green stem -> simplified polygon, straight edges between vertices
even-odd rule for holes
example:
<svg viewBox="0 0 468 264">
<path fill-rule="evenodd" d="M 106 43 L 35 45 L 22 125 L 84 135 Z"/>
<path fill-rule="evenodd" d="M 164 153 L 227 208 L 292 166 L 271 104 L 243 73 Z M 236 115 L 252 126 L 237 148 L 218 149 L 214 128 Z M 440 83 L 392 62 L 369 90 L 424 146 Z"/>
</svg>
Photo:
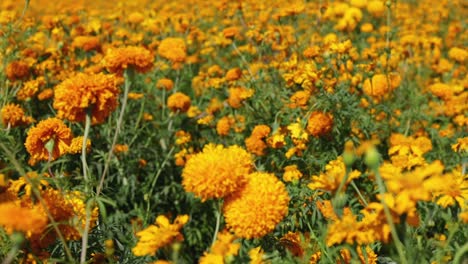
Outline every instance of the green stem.
<svg viewBox="0 0 468 264">
<path fill-rule="evenodd" d="M 148 192 L 148 200 L 145 221 L 146 222 L 148 218 L 149 214 L 150 204 L 150 197 L 152 196 L 155 185 L 166 164 L 171 156 L 172 156 L 172 152 L 173 152 L 175 148 L 173 146 L 169 151 L 162 163 L 161 166 L 156 173 L 150 186 L 150 190 Z"/>
<path fill-rule="evenodd" d="M 354 182 L 355 181 L 351 181 L 351 185 L 353 188 L 357 193 L 359 197 L 363 203 L 367 208 L 368 204 L 366 200 L 363 196 L 358 188 Z"/>
<path fill-rule="evenodd" d="M 134 70 L 131 68 L 127 68 L 124 72 L 124 80 L 125 78 L 124 86 L 124 97 L 123 97 L 121 109 L 117 123 L 111 147 L 108 153 L 107 159 L 105 163 L 104 169 L 100 179 L 99 185 L 96 191 L 96 198 L 100 193 L 102 191 L 103 185 L 107 172 L 109 168 L 110 162 L 113 155 L 113 151 L 115 147 L 121 127 L 123 122 L 123 118 L 125 111 L 128 99 L 128 94 L 134 78 Z"/>
<path fill-rule="evenodd" d="M 87 111 L 87 113 L 85 119 L 85 128 L 83 137 L 82 148 L 81 158 L 83 170 L 83 177 L 86 185 L 85 186 L 87 192 L 89 180 L 88 177 L 88 167 L 86 157 L 87 143 L 87 139 L 88 139 L 91 122 L 91 111 Z"/>
<path fill-rule="evenodd" d="M 216 241 L 218 232 L 219 232 L 220 223 L 221 213 L 221 208 L 222 200 L 218 200 L 220 201 L 217 201 L 216 208 L 215 207 L 216 220 L 215 231 L 213 237 L 212 244 L 211 246 L 213 247 Z"/>
</svg>

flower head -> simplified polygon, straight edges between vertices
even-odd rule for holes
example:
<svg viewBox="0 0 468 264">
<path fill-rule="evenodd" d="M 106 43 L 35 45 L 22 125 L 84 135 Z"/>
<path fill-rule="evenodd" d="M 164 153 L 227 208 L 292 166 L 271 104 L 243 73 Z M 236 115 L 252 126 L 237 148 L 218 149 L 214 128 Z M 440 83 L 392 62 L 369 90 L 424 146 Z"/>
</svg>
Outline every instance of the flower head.
<svg viewBox="0 0 468 264">
<path fill-rule="evenodd" d="M 208 144 L 204 148 L 202 152 L 192 156 L 188 161 L 185 166 L 182 173 L 182 185 L 187 192 L 192 192 L 203 201 L 214 198 L 221 198 L 239 189 L 245 182 L 245 176 L 249 174 L 253 166 L 252 158 L 250 154 L 239 146 L 231 146 L 226 148 L 221 145 Z"/>
<path fill-rule="evenodd" d="M 169 60 L 174 63 L 180 62 L 184 62 L 187 56 L 186 51 L 186 45 L 183 39 L 179 38 L 167 38 L 163 40 L 162 40 L 158 48 L 158 54 L 162 57 Z"/>
<path fill-rule="evenodd" d="M 112 73 L 122 74 L 125 69 L 130 68 L 134 68 L 137 72 L 144 73 L 149 71 L 153 66 L 153 57 L 151 53 L 146 49 L 142 47 L 134 46 L 127 46 L 129 47 L 124 47 L 112 49 L 108 50 L 104 60 L 105 67 Z"/>
<path fill-rule="evenodd" d="M 190 97 L 185 94 L 180 92 L 177 92 L 169 96 L 167 103 L 168 108 L 172 110 L 171 111 L 175 112 L 179 111 L 183 112 L 187 112 L 190 107 L 191 103 Z"/>
<path fill-rule="evenodd" d="M 92 112 L 92 124 L 98 124 L 104 122 L 111 112 L 116 109 L 118 102 L 118 96 L 119 90 L 118 85 L 121 80 L 112 75 L 98 74 L 88 74 L 80 73 L 75 76 L 67 79 L 55 87 L 53 107 L 58 110 L 57 115 L 60 118 L 65 118 L 74 122 L 83 122 L 88 111 Z"/>
<path fill-rule="evenodd" d="M 15 104 L 8 104 L 3 107 L 0 111 L 1 119 L 4 126 L 16 127 L 18 126 L 25 125 L 29 124 L 35 120 L 33 118 L 29 116 L 25 116 L 24 110 L 19 105 Z"/>
<path fill-rule="evenodd" d="M 34 127 L 29 130 L 27 136 L 25 143 L 26 150 L 31 156 L 29 163 L 33 165 L 38 161 L 43 160 L 54 160 L 68 152 L 68 148 L 72 141 L 73 137 L 71 129 L 66 126 L 63 121 L 57 118 L 50 118 L 40 122 Z M 46 146 L 51 140 L 53 143 L 53 147 L 50 154 Z"/>
<path fill-rule="evenodd" d="M 288 204 L 290 199 L 288 193 L 284 184 L 276 178 L 273 174 L 261 172 L 256 172 L 247 176 L 247 183 L 237 191 L 225 198 L 223 209 L 225 219 L 227 227 L 234 231 L 237 236 L 248 239 L 253 238 L 260 238 L 272 231 L 281 220 L 285 217 L 288 212 Z"/>
<path fill-rule="evenodd" d="M 331 132 L 333 125 L 333 117 L 331 114 L 325 113 L 318 111 L 314 111 L 310 116 L 308 120 L 307 128 L 306 128 L 310 135 L 315 136 L 313 137 L 318 137 L 326 135 Z"/>
<path fill-rule="evenodd" d="M 133 254 L 137 256 L 153 255 L 156 254 L 157 250 L 165 246 L 170 244 L 174 241 L 183 239 L 182 235 L 179 231 L 187 222 L 189 218 L 188 215 L 177 216 L 173 224 L 170 224 L 169 219 L 163 215 L 159 215 L 156 219 L 154 224 L 139 232 L 135 235 L 139 238 L 138 244 L 132 249 Z"/>
</svg>

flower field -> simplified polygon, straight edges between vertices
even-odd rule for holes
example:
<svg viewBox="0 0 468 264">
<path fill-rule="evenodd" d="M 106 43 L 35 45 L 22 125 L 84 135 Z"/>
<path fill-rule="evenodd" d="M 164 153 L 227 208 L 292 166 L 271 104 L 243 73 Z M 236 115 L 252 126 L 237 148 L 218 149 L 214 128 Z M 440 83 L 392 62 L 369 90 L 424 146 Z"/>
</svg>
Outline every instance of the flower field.
<svg viewBox="0 0 468 264">
<path fill-rule="evenodd" d="M 200 263 L 204 264 L 263 263 L 379 263 L 383 264 L 442 263 L 468 264 L 468 63 L 468 2 L 461 0 L 427 0 L 253 1 L 139 0 L 131 1 L 75 0 L 52 1 L 40 0 L 0 0 L 0 263 Z"/>
</svg>

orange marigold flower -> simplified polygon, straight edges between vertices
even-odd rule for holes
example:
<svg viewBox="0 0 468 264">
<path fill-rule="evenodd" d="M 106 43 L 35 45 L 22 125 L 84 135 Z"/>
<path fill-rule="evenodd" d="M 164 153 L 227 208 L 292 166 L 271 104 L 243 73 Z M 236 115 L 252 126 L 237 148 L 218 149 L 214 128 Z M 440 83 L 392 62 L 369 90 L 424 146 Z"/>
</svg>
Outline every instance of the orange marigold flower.
<svg viewBox="0 0 468 264">
<path fill-rule="evenodd" d="M 29 163 L 33 166 L 37 161 L 44 160 L 49 160 L 49 155 L 51 160 L 54 160 L 68 152 L 68 148 L 72 141 L 73 137 L 71 129 L 66 126 L 63 121 L 57 118 L 49 118 L 41 121 L 34 127 L 29 130 L 27 136 L 25 143 L 26 150 L 31 156 Z M 53 148 L 50 154 L 45 145 L 51 141 L 53 142 Z"/>
<path fill-rule="evenodd" d="M 25 82 L 18 92 L 17 91 L 16 98 L 19 100 L 24 101 L 28 99 L 33 98 L 35 94 L 39 91 L 40 87 L 44 85 L 45 83 L 45 78 L 41 77 L 39 77 L 36 79 Z"/>
<path fill-rule="evenodd" d="M 88 111 L 92 112 L 92 124 L 98 124 L 104 122 L 111 112 L 116 109 L 118 102 L 118 96 L 119 90 L 118 85 L 121 80 L 112 75 L 98 74 L 88 74 L 80 73 L 75 76 L 67 79 L 55 87 L 53 107 L 58 110 L 57 115 L 60 118 L 65 118 L 74 122 L 83 122 Z"/>
<path fill-rule="evenodd" d="M 463 63 L 468 57 L 468 51 L 462 48 L 454 47 L 450 49 L 448 53 L 449 58 L 456 61 L 460 63 Z"/>
<path fill-rule="evenodd" d="M 235 119 L 231 116 L 223 116 L 217 123 L 216 128 L 218 135 L 222 136 L 226 136 L 228 135 L 231 128 L 235 123 Z"/>
<path fill-rule="evenodd" d="M 367 10 L 372 16 L 377 17 L 381 17 L 384 15 L 385 9 L 385 5 L 383 0 L 373 0 L 369 2 L 367 6 Z"/>
<path fill-rule="evenodd" d="M 170 79 L 166 78 L 161 78 L 163 79 L 159 79 L 156 84 L 156 88 L 161 90 L 165 89 L 164 90 L 168 91 L 172 90 L 173 86 L 174 86 L 174 82 Z"/>
<path fill-rule="evenodd" d="M 128 145 L 124 144 L 116 144 L 114 148 L 114 153 L 124 153 L 128 152 L 129 148 Z"/>
<path fill-rule="evenodd" d="M 288 212 L 288 204 L 290 199 L 288 193 L 284 184 L 276 178 L 275 174 L 260 172 L 256 172 L 247 176 L 247 183 L 237 191 L 225 198 L 223 211 L 227 227 L 233 231 L 237 236 L 248 239 L 255 238 L 260 238 L 272 231 L 280 221 L 282 221 Z"/>
<path fill-rule="evenodd" d="M 318 111 L 314 111 L 310 116 L 308 120 L 307 128 L 306 129 L 309 133 L 309 134 L 313 136 L 318 137 L 326 135 L 331 132 L 333 125 L 333 117 L 331 114 Z"/>
<path fill-rule="evenodd" d="M 178 111 L 183 112 L 187 112 L 191 105 L 191 102 L 190 97 L 185 94 L 181 92 L 177 92 L 168 97 L 167 106 L 171 111 L 176 112 Z"/>
<path fill-rule="evenodd" d="M 290 98 L 290 102 L 288 106 L 288 107 L 293 108 L 300 108 L 298 107 L 305 109 L 307 106 L 310 96 L 310 92 L 305 90 L 301 90 L 294 93 Z"/>
<path fill-rule="evenodd" d="M 144 97 L 144 94 L 143 93 L 139 93 L 132 92 L 128 93 L 128 99 L 132 100 L 136 100 L 140 99 Z"/>
<path fill-rule="evenodd" d="M 53 97 L 54 93 L 54 90 L 49 88 L 50 89 L 45 89 L 37 95 L 38 100 L 43 101 Z"/>
<path fill-rule="evenodd" d="M 25 62 L 18 60 L 17 61 L 13 61 L 8 64 L 6 68 L 6 75 L 8 79 L 12 81 L 24 79 L 28 77 L 30 73 L 30 69 L 28 64 Z"/>
<path fill-rule="evenodd" d="M 229 88 L 229 96 L 228 101 L 227 99 L 229 105 L 234 108 L 239 108 L 242 106 L 242 102 L 247 99 L 251 97 L 254 93 L 254 90 L 245 88 L 243 87 L 238 87 L 234 88 Z"/>
<path fill-rule="evenodd" d="M 286 182 L 290 182 L 297 181 L 304 175 L 298 170 L 297 165 L 289 165 L 284 168 L 283 180 Z"/>
<path fill-rule="evenodd" d="M 229 81 L 234 81 L 240 79 L 240 78 L 242 75 L 242 70 L 239 68 L 238 67 L 228 70 L 225 76 L 226 80 Z"/>
<path fill-rule="evenodd" d="M 104 65 L 110 72 L 115 73 L 121 75 L 125 69 L 130 67 L 134 69 L 138 72 L 143 73 L 148 72 L 153 67 L 154 63 L 153 64 L 154 59 L 152 54 L 146 49 L 142 47 L 134 46 L 127 46 L 108 50 L 104 59 Z"/>
<path fill-rule="evenodd" d="M 3 215 L 0 218 L 0 226 L 3 226 L 8 233 L 12 233 L 14 231 L 20 231 L 26 234 L 38 234 L 42 233 L 46 226 L 48 221 L 47 216 L 40 211 L 37 207 L 29 208 L 22 207 L 14 202 L 7 202 L 3 203 L 0 203 L 0 215 Z"/>
<path fill-rule="evenodd" d="M 251 170 L 253 166 L 252 156 L 247 151 L 236 145 L 226 148 L 221 145 L 208 144 L 204 148 L 202 152 L 194 155 L 187 161 L 182 173 L 182 185 L 187 192 L 192 192 L 203 201 L 214 198 L 222 198 L 240 188 L 246 182 L 245 177 Z"/>
<path fill-rule="evenodd" d="M 82 152 L 82 146 L 84 137 L 83 136 L 79 136 L 74 138 L 73 138 L 71 143 L 68 149 L 68 153 L 73 154 L 77 154 Z M 89 139 L 87 139 L 86 144 L 86 150 L 87 152 L 90 150 L 91 146 L 91 140 Z"/>
<path fill-rule="evenodd" d="M 187 56 L 186 49 L 187 51 L 186 45 L 183 39 L 179 38 L 167 38 L 163 40 L 162 40 L 159 46 L 158 47 L 158 54 L 162 57 L 169 60 L 174 63 L 179 62 L 184 62 Z"/>
<path fill-rule="evenodd" d="M 101 45 L 99 37 L 95 36 L 78 36 L 73 39 L 72 45 L 73 48 L 77 49 L 81 49 L 85 51 L 97 50 L 98 52 L 101 48 Z"/>
<path fill-rule="evenodd" d="M 181 241 L 183 237 L 179 230 L 187 223 L 189 219 L 188 215 L 177 216 L 173 224 L 170 224 L 169 220 L 165 215 L 161 215 L 156 218 L 154 225 L 150 225 L 145 229 L 137 233 L 136 235 L 139 239 L 138 243 L 132 250 L 133 254 L 136 256 L 155 255 L 159 249 L 172 243 L 175 241 Z"/>
<path fill-rule="evenodd" d="M 34 120 L 33 118 L 29 116 L 25 116 L 25 115 L 24 111 L 20 105 L 14 104 L 8 104 L 3 107 L 0 112 L 3 125 L 7 127 L 9 126 L 11 127 L 15 127 L 32 123 Z"/>
<path fill-rule="evenodd" d="M 316 189 L 333 192 L 338 189 L 339 186 L 346 174 L 346 167 L 341 156 L 340 156 L 335 160 L 330 161 L 325 167 L 326 172 L 319 175 L 312 176 L 312 182 L 307 186 L 311 189 L 316 190 Z M 354 179 L 358 178 L 362 174 L 358 171 L 354 170 L 349 173 L 346 183 L 345 181 L 345 186 L 351 182 Z"/>
<path fill-rule="evenodd" d="M 264 152 L 267 147 L 267 145 L 265 141 L 266 136 L 267 137 L 271 130 L 269 126 L 263 125 L 257 125 L 252 132 L 251 136 L 246 139 L 245 140 L 246 147 L 248 151 L 256 155 L 261 156 L 265 154 Z"/>
</svg>

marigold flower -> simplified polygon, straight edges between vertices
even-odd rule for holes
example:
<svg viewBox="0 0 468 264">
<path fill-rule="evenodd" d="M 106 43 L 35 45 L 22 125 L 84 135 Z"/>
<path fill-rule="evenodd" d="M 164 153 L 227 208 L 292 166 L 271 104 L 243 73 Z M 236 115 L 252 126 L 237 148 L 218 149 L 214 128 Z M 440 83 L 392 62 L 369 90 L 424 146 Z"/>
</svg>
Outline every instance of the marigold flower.
<svg viewBox="0 0 468 264">
<path fill-rule="evenodd" d="M 176 112 L 178 111 L 183 112 L 187 112 L 191 105 L 191 102 L 190 97 L 185 94 L 181 92 L 177 92 L 168 97 L 167 106 L 171 111 Z"/>
<path fill-rule="evenodd" d="M 53 107 L 58 110 L 57 115 L 60 118 L 65 118 L 74 122 L 84 122 L 88 110 L 91 111 L 93 124 L 100 124 L 116 109 L 118 102 L 118 96 L 119 90 L 118 85 L 121 81 L 114 76 L 102 74 L 88 74 L 80 73 L 75 76 L 67 79 L 55 87 Z"/>
<path fill-rule="evenodd" d="M 310 116 L 308 120 L 307 128 L 307 132 L 311 135 L 315 137 L 318 137 L 326 135 L 331 132 L 333 125 L 333 117 L 332 115 L 328 113 L 324 113 L 319 111 L 314 111 Z"/>
<path fill-rule="evenodd" d="M 108 50 L 104 59 L 104 65 L 110 72 L 115 73 L 121 75 L 123 71 L 130 67 L 134 69 L 138 72 L 143 73 L 147 72 L 152 69 L 154 59 L 152 54 L 146 49 L 142 47 L 134 46 L 127 46 Z"/>
<path fill-rule="evenodd" d="M 385 10 L 385 6 L 384 1 L 380 0 L 371 0 L 367 5 L 367 10 L 372 16 L 377 17 L 382 17 L 384 14 Z"/>
<path fill-rule="evenodd" d="M 222 136 L 226 136 L 228 135 L 231 128 L 234 124 L 235 123 L 235 119 L 231 116 L 224 116 L 217 122 L 216 129 L 218 135 Z"/>
<path fill-rule="evenodd" d="M 220 263 L 224 263 L 224 258 L 237 255 L 240 248 L 240 244 L 232 242 L 237 238 L 227 231 L 223 230 L 217 234 L 217 239 L 210 249 L 210 253 L 206 252 L 204 254 L 200 259 L 199 264 L 207 264 Z"/>
<path fill-rule="evenodd" d="M 364 93 L 368 95 L 377 99 L 386 95 L 400 85 L 401 79 L 398 74 L 392 73 L 394 74 L 383 75 L 385 74 L 377 74 L 372 77 L 372 80 L 368 79 L 364 80 L 363 89 Z"/>
<path fill-rule="evenodd" d="M 159 79 L 156 84 L 156 88 L 160 89 L 161 90 L 163 89 L 167 91 L 173 90 L 172 89 L 174 85 L 174 83 L 171 79 L 165 78 L 161 78 L 163 79 Z"/>
<path fill-rule="evenodd" d="M 233 68 L 229 70 L 228 70 L 225 76 L 226 80 L 229 81 L 234 81 L 240 79 L 240 78 L 242 75 L 242 71 L 241 69 L 236 67 L 237 68 Z"/>
<path fill-rule="evenodd" d="M 286 182 L 291 182 L 299 180 L 303 175 L 299 170 L 298 171 L 297 165 L 289 165 L 284 168 L 283 180 Z"/>
<path fill-rule="evenodd" d="M 226 148 L 221 145 L 208 144 L 204 147 L 203 151 L 192 156 L 187 162 L 182 173 L 182 184 L 185 190 L 193 193 L 204 201 L 215 198 L 222 198 L 231 193 L 239 189 L 246 181 L 245 176 L 249 173 L 253 166 L 252 158 L 250 154 L 239 146 L 231 146 Z"/>
<path fill-rule="evenodd" d="M 28 99 L 33 98 L 40 88 L 42 86 L 45 84 L 45 80 L 43 77 L 39 77 L 36 79 L 25 82 L 16 95 L 16 98 L 21 101 L 24 101 Z"/>
<path fill-rule="evenodd" d="M 341 182 L 344 178 L 346 173 L 346 167 L 341 156 L 334 160 L 330 161 L 325 168 L 325 173 L 322 173 L 319 175 L 312 176 L 312 182 L 308 186 L 309 188 L 314 190 L 317 189 L 333 192 L 338 188 Z M 359 171 L 355 170 L 350 172 L 347 179 L 346 184 L 350 183 L 352 180 L 358 178 L 361 174 Z"/>
<path fill-rule="evenodd" d="M 271 130 L 269 126 L 263 125 L 259 125 L 255 126 L 251 134 L 251 136 L 246 139 L 245 140 L 245 144 L 248 151 L 256 155 L 261 156 L 265 154 L 265 152 L 264 152 L 267 147 L 265 140 Z"/>
<path fill-rule="evenodd" d="M 82 146 L 84 138 L 83 136 L 79 136 L 74 138 L 73 138 L 71 143 L 68 149 L 68 153 L 73 154 L 77 154 L 82 152 Z M 86 151 L 89 151 L 91 147 L 91 140 L 89 139 L 87 139 L 86 144 Z"/>
<path fill-rule="evenodd" d="M 234 88 L 229 88 L 229 95 L 228 100 L 227 100 L 229 105 L 234 108 L 239 108 L 242 106 L 242 102 L 247 99 L 253 96 L 254 92 L 252 89 L 248 89 L 243 87 L 238 87 Z"/>
<path fill-rule="evenodd" d="M 454 47 L 450 49 L 448 53 L 449 58 L 456 61 L 460 63 L 463 63 L 468 57 L 468 51 L 462 48 Z"/>
<path fill-rule="evenodd" d="M 156 218 L 154 225 L 150 225 L 145 229 L 137 233 L 136 235 L 139 239 L 138 243 L 132 250 L 133 254 L 136 256 L 155 255 L 159 249 L 170 244 L 175 241 L 179 241 L 183 239 L 180 229 L 187 223 L 189 219 L 188 215 L 183 215 L 177 216 L 173 224 L 170 224 L 169 220 L 165 215 L 161 215 Z"/>
<path fill-rule="evenodd" d="M 114 148 L 114 153 L 124 153 L 128 152 L 129 148 L 128 145 L 124 144 L 116 144 Z"/>
<path fill-rule="evenodd" d="M 88 51 L 95 50 L 99 51 L 101 49 L 101 45 L 99 37 L 95 36 L 78 36 L 74 38 L 72 43 L 71 46 L 76 49 L 81 49 L 87 52 Z"/>
<path fill-rule="evenodd" d="M 9 126 L 11 127 L 15 127 L 23 125 L 27 125 L 35 121 L 33 118 L 29 116 L 25 116 L 25 115 L 24 111 L 20 105 L 14 104 L 6 104 L 0 111 L 2 122 L 5 127 Z"/>
<path fill-rule="evenodd" d="M 26 234 L 38 234 L 42 233 L 46 226 L 48 221 L 47 216 L 41 213 L 41 212 L 37 207 L 29 208 L 22 207 L 14 202 L 6 202 L 4 203 L 0 203 L 0 215 L 3 215 L 0 218 L 0 226 L 3 226 L 8 233 L 12 233 L 14 231 L 20 231 Z"/>
<path fill-rule="evenodd" d="M 187 56 L 186 49 L 187 51 L 186 45 L 183 39 L 179 38 L 165 38 L 167 39 L 163 39 L 158 47 L 158 54 L 162 57 L 169 60 L 174 63 L 180 62 L 184 62 Z"/>
<path fill-rule="evenodd" d="M 48 88 L 50 89 L 45 89 L 37 95 L 38 100 L 43 101 L 49 99 L 53 97 L 54 93 L 53 89 L 52 89 Z"/>
<path fill-rule="evenodd" d="M 41 160 L 49 160 L 49 155 L 51 160 L 54 160 L 68 152 L 68 148 L 72 141 L 73 137 L 71 129 L 66 126 L 63 121 L 57 118 L 51 118 L 41 121 L 28 131 L 25 143 L 26 150 L 31 156 L 29 163 L 32 165 Z M 46 147 L 49 141 L 53 141 L 53 148 L 50 154 Z"/>
<path fill-rule="evenodd" d="M 28 77 L 30 73 L 30 69 L 28 64 L 25 62 L 21 61 L 17 60 L 19 61 L 13 61 L 8 64 L 6 68 L 6 75 L 8 79 L 12 81 L 24 79 Z"/>
<path fill-rule="evenodd" d="M 247 183 L 237 191 L 226 197 L 223 207 L 223 211 L 227 227 L 233 231 L 237 236 L 248 239 L 255 238 L 260 238 L 272 231 L 281 220 L 285 217 L 288 212 L 288 204 L 290 199 L 288 193 L 284 184 L 276 178 L 275 174 L 260 172 L 256 172 L 247 176 Z"/>
<path fill-rule="evenodd" d="M 263 261 L 263 257 L 264 253 L 261 247 L 260 246 L 255 248 L 254 248 L 249 251 L 248 253 L 250 260 L 250 264 L 261 264 L 266 263 Z"/>
</svg>

